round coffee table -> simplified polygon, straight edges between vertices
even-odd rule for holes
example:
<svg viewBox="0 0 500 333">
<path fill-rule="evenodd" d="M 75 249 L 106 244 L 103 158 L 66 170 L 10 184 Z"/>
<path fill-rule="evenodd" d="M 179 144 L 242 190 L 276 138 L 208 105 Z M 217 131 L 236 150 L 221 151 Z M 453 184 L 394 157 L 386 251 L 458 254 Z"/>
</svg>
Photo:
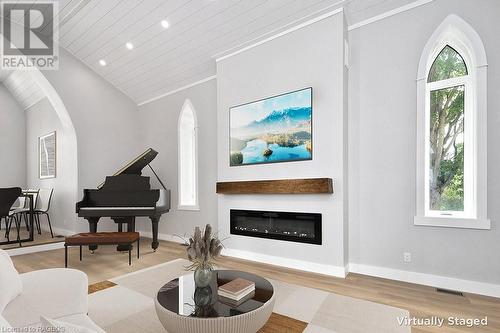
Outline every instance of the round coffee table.
<svg viewBox="0 0 500 333">
<path fill-rule="evenodd" d="M 269 281 L 256 275 L 244 272 L 231 270 L 214 270 L 210 286 L 203 288 L 195 288 L 193 273 L 185 275 L 177 279 L 171 280 L 160 289 L 155 300 L 156 312 L 162 324 L 169 333 L 255 333 L 266 323 L 272 313 L 275 301 L 275 295 L 273 286 Z M 218 298 L 218 287 L 237 278 L 241 278 L 255 282 L 256 291 L 239 302 L 233 302 Z"/>
</svg>

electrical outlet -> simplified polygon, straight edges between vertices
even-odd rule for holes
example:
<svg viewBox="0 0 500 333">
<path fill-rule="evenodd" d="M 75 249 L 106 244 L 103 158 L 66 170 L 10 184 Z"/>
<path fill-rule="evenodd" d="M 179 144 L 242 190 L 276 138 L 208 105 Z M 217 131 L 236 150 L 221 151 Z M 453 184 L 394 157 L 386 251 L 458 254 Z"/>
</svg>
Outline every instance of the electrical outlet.
<svg viewBox="0 0 500 333">
<path fill-rule="evenodd" d="M 411 258 L 411 253 L 407 252 L 404 252 L 403 254 L 404 258 L 404 262 L 406 263 L 410 263 L 412 259 Z"/>
</svg>

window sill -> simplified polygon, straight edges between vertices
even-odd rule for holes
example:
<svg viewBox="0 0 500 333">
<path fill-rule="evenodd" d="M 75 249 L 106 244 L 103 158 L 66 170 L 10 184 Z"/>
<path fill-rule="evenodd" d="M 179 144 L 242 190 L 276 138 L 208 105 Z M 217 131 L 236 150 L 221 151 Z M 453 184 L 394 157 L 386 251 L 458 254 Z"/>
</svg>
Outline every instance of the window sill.
<svg viewBox="0 0 500 333">
<path fill-rule="evenodd" d="M 456 228 L 472 229 L 487 230 L 491 230 L 491 223 L 489 219 L 467 218 L 438 217 L 414 216 L 414 225 L 421 226 L 439 227 Z"/>
<path fill-rule="evenodd" d="M 177 210 L 178 209 L 180 211 L 200 211 L 200 210 L 199 206 L 178 206 Z"/>
</svg>

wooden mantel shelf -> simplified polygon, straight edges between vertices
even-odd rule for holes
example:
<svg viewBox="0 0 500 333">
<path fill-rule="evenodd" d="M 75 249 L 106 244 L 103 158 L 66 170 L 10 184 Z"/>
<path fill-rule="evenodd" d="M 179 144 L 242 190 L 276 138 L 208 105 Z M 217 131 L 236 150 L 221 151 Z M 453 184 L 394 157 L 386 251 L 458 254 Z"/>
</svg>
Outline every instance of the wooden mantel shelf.
<svg viewBox="0 0 500 333">
<path fill-rule="evenodd" d="M 330 178 L 311 178 L 309 179 L 293 179 L 271 180 L 247 181 L 223 182 L 218 182 L 216 186 L 216 193 L 221 194 L 333 194 L 333 180 Z"/>
</svg>

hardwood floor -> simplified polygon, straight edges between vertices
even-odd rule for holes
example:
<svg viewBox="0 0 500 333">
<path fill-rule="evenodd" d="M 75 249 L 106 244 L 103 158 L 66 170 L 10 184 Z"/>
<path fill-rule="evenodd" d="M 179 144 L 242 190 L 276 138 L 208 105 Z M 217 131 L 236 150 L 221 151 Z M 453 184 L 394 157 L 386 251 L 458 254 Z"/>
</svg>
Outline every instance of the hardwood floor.
<svg viewBox="0 0 500 333">
<path fill-rule="evenodd" d="M 440 293 L 430 287 L 355 274 L 349 274 L 346 279 L 336 278 L 247 261 L 229 257 L 224 257 L 219 260 L 219 266 L 229 267 L 250 272 L 274 279 L 362 299 L 393 306 L 409 310 L 410 314 L 419 318 L 434 316 L 447 319 L 448 317 L 471 318 L 479 318 L 488 317 L 488 326 L 468 328 L 455 326 L 435 327 L 412 327 L 412 333 L 434 332 L 445 333 L 472 332 L 500 332 L 500 299 L 466 293 L 464 297 Z M 88 274 L 90 284 L 102 281 L 178 258 L 185 258 L 185 247 L 175 243 L 161 241 L 157 252 L 153 253 L 150 248 L 150 239 L 143 239 L 141 243 L 141 259 L 133 259 L 132 266 L 128 266 L 128 254 L 116 252 L 115 247 L 110 246 L 100 247 L 94 255 L 84 250 L 83 262 L 79 262 L 78 248 L 70 248 L 69 267 L 80 269 Z M 21 273 L 45 268 L 64 267 L 64 250 L 56 250 L 12 257 L 16 267 Z"/>
</svg>

